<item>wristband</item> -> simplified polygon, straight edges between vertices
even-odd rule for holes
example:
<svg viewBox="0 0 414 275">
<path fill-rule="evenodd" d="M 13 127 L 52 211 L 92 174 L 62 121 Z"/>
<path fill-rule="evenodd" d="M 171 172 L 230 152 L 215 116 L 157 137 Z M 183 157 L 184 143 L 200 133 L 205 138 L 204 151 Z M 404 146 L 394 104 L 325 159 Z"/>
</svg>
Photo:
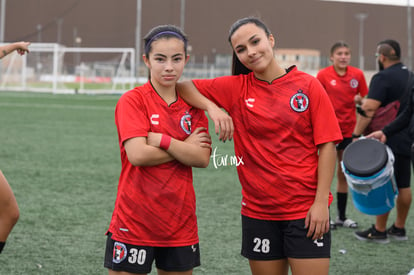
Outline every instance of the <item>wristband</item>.
<svg viewBox="0 0 414 275">
<path fill-rule="evenodd" d="M 167 151 L 170 145 L 171 141 L 171 137 L 167 135 L 163 134 L 162 135 L 160 143 L 160 146 L 158 146 L 162 149 Z"/>
<path fill-rule="evenodd" d="M 358 138 L 362 136 L 362 134 L 357 135 L 353 133 L 352 134 L 352 138 Z"/>
<path fill-rule="evenodd" d="M 357 113 L 364 117 L 369 118 L 373 118 L 369 116 L 367 116 L 366 112 L 362 109 L 360 105 L 357 105 L 356 108 Z"/>
</svg>

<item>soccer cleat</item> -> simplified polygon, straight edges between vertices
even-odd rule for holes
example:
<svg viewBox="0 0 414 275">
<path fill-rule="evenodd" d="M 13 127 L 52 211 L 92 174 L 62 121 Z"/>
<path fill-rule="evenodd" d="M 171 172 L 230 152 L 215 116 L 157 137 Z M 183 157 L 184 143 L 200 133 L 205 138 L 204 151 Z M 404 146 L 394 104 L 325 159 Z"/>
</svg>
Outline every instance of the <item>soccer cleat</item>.
<svg viewBox="0 0 414 275">
<path fill-rule="evenodd" d="M 337 227 L 335 221 L 331 220 L 330 221 L 330 228 L 331 230 L 335 230 Z"/>
<path fill-rule="evenodd" d="M 354 221 L 348 218 L 344 219 L 346 220 L 342 220 L 338 217 L 337 216 L 335 222 L 336 226 L 340 226 L 348 228 L 357 228 L 358 226 L 357 222 Z"/>
<path fill-rule="evenodd" d="M 364 241 L 370 241 L 383 244 L 389 243 L 389 240 L 387 236 L 387 232 L 385 230 L 384 232 L 378 231 L 375 229 L 375 225 L 372 225 L 372 227 L 365 231 L 358 231 L 354 232 L 355 237 L 359 240 Z"/>
<path fill-rule="evenodd" d="M 396 228 L 394 224 L 387 230 L 387 234 L 393 238 L 394 239 L 400 241 L 404 241 L 408 240 L 408 237 L 407 237 L 405 228 Z"/>
</svg>

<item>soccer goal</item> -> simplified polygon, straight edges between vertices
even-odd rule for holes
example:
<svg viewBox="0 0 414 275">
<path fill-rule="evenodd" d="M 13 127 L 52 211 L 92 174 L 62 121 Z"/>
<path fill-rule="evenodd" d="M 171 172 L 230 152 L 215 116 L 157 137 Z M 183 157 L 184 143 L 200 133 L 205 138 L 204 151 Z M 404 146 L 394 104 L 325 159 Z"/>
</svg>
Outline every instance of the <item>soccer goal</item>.
<svg viewBox="0 0 414 275">
<path fill-rule="evenodd" d="M 31 52 L 21 57 L 15 52 L 7 56 L 0 60 L 0 90 L 5 91 L 27 91 L 61 93 L 122 93 L 134 87 L 141 80 L 135 76 L 135 48 L 102 48 L 68 47 L 54 43 L 32 43 L 29 48 Z"/>
</svg>

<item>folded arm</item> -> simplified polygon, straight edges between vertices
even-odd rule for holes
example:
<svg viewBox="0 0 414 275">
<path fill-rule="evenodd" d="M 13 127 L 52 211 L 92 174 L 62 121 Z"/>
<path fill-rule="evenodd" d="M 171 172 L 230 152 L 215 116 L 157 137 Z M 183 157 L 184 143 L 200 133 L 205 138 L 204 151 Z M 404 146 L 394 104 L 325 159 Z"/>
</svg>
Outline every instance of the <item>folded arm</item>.
<svg viewBox="0 0 414 275">
<path fill-rule="evenodd" d="M 150 132 L 147 137 L 138 137 L 127 140 L 124 144 L 128 159 L 133 166 L 154 166 L 174 160 L 174 159 L 186 165 L 196 167 L 207 167 L 209 162 L 210 157 L 211 139 L 205 128 L 200 127 L 195 130 L 186 140 L 182 141 L 172 138 L 168 149 L 166 150 L 160 148 L 161 139 L 163 134 Z"/>
<path fill-rule="evenodd" d="M 192 81 L 185 81 L 177 84 L 177 89 L 181 97 L 189 104 L 197 108 L 207 111 L 209 116 L 215 125 L 215 133 L 219 134 L 219 139 L 224 141 L 228 139 L 230 140 L 233 138 L 234 128 L 232 118 L 225 112 L 214 103 L 200 93 L 195 86 Z"/>
</svg>

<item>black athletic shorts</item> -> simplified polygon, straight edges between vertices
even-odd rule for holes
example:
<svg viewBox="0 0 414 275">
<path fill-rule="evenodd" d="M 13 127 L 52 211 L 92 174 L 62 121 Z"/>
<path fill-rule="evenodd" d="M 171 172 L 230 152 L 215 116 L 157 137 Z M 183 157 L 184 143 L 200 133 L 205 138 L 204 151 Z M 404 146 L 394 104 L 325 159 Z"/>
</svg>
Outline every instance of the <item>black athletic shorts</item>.
<svg viewBox="0 0 414 275">
<path fill-rule="evenodd" d="M 414 170 L 414 142 L 411 147 L 411 160 L 413 168 Z"/>
<path fill-rule="evenodd" d="M 410 187 L 411 175 L 411 158 L 407 156 L 398 154 L 394 154 L 395 161 L 394 164 L 394 174 L 398 188 L 406 188 Z"/>
<path fill-rule="evenodd" d="M 323 236 L 323 238 L 316 240 L 306 237 L 308 229 L 305 229 L 305 219 L 286 221 L 280 221 L 260 220 L 247 217 L 242 215 L 242 244 L 241 255 L 251 260 L 275 260 L 289 258 L 330 258 L 331 239 L 331 235 L 330 231 Z"/>
<path fill-rule="evenodd" d="M 352 143 L 353 139 L 351 138 L 346 138 L 344 137 L 342 141 L 341 143 L 340 141 L 340 143 L 336 145 L 336 149 L 337 151 L 344 150 L 348 145 Z"/>
<path fill-rule="evenodd" d="M 200 257 L 199 244 L 181 247 L 162 247 L 140 246 L 133 245 L 116 241 L 111 238 L 111 234 L 109 233 L 107 238 L 104 265 L 107 268 L 116 271 L 123 271 L 133 273 L 143 273 L 147 274 L 151 272 L 152 264 L 155 259 L 155 264 L 158 269 L 171 272 L 181 272 L 191 270 L 195 267 L 200 266 Z"/>
</svg>

